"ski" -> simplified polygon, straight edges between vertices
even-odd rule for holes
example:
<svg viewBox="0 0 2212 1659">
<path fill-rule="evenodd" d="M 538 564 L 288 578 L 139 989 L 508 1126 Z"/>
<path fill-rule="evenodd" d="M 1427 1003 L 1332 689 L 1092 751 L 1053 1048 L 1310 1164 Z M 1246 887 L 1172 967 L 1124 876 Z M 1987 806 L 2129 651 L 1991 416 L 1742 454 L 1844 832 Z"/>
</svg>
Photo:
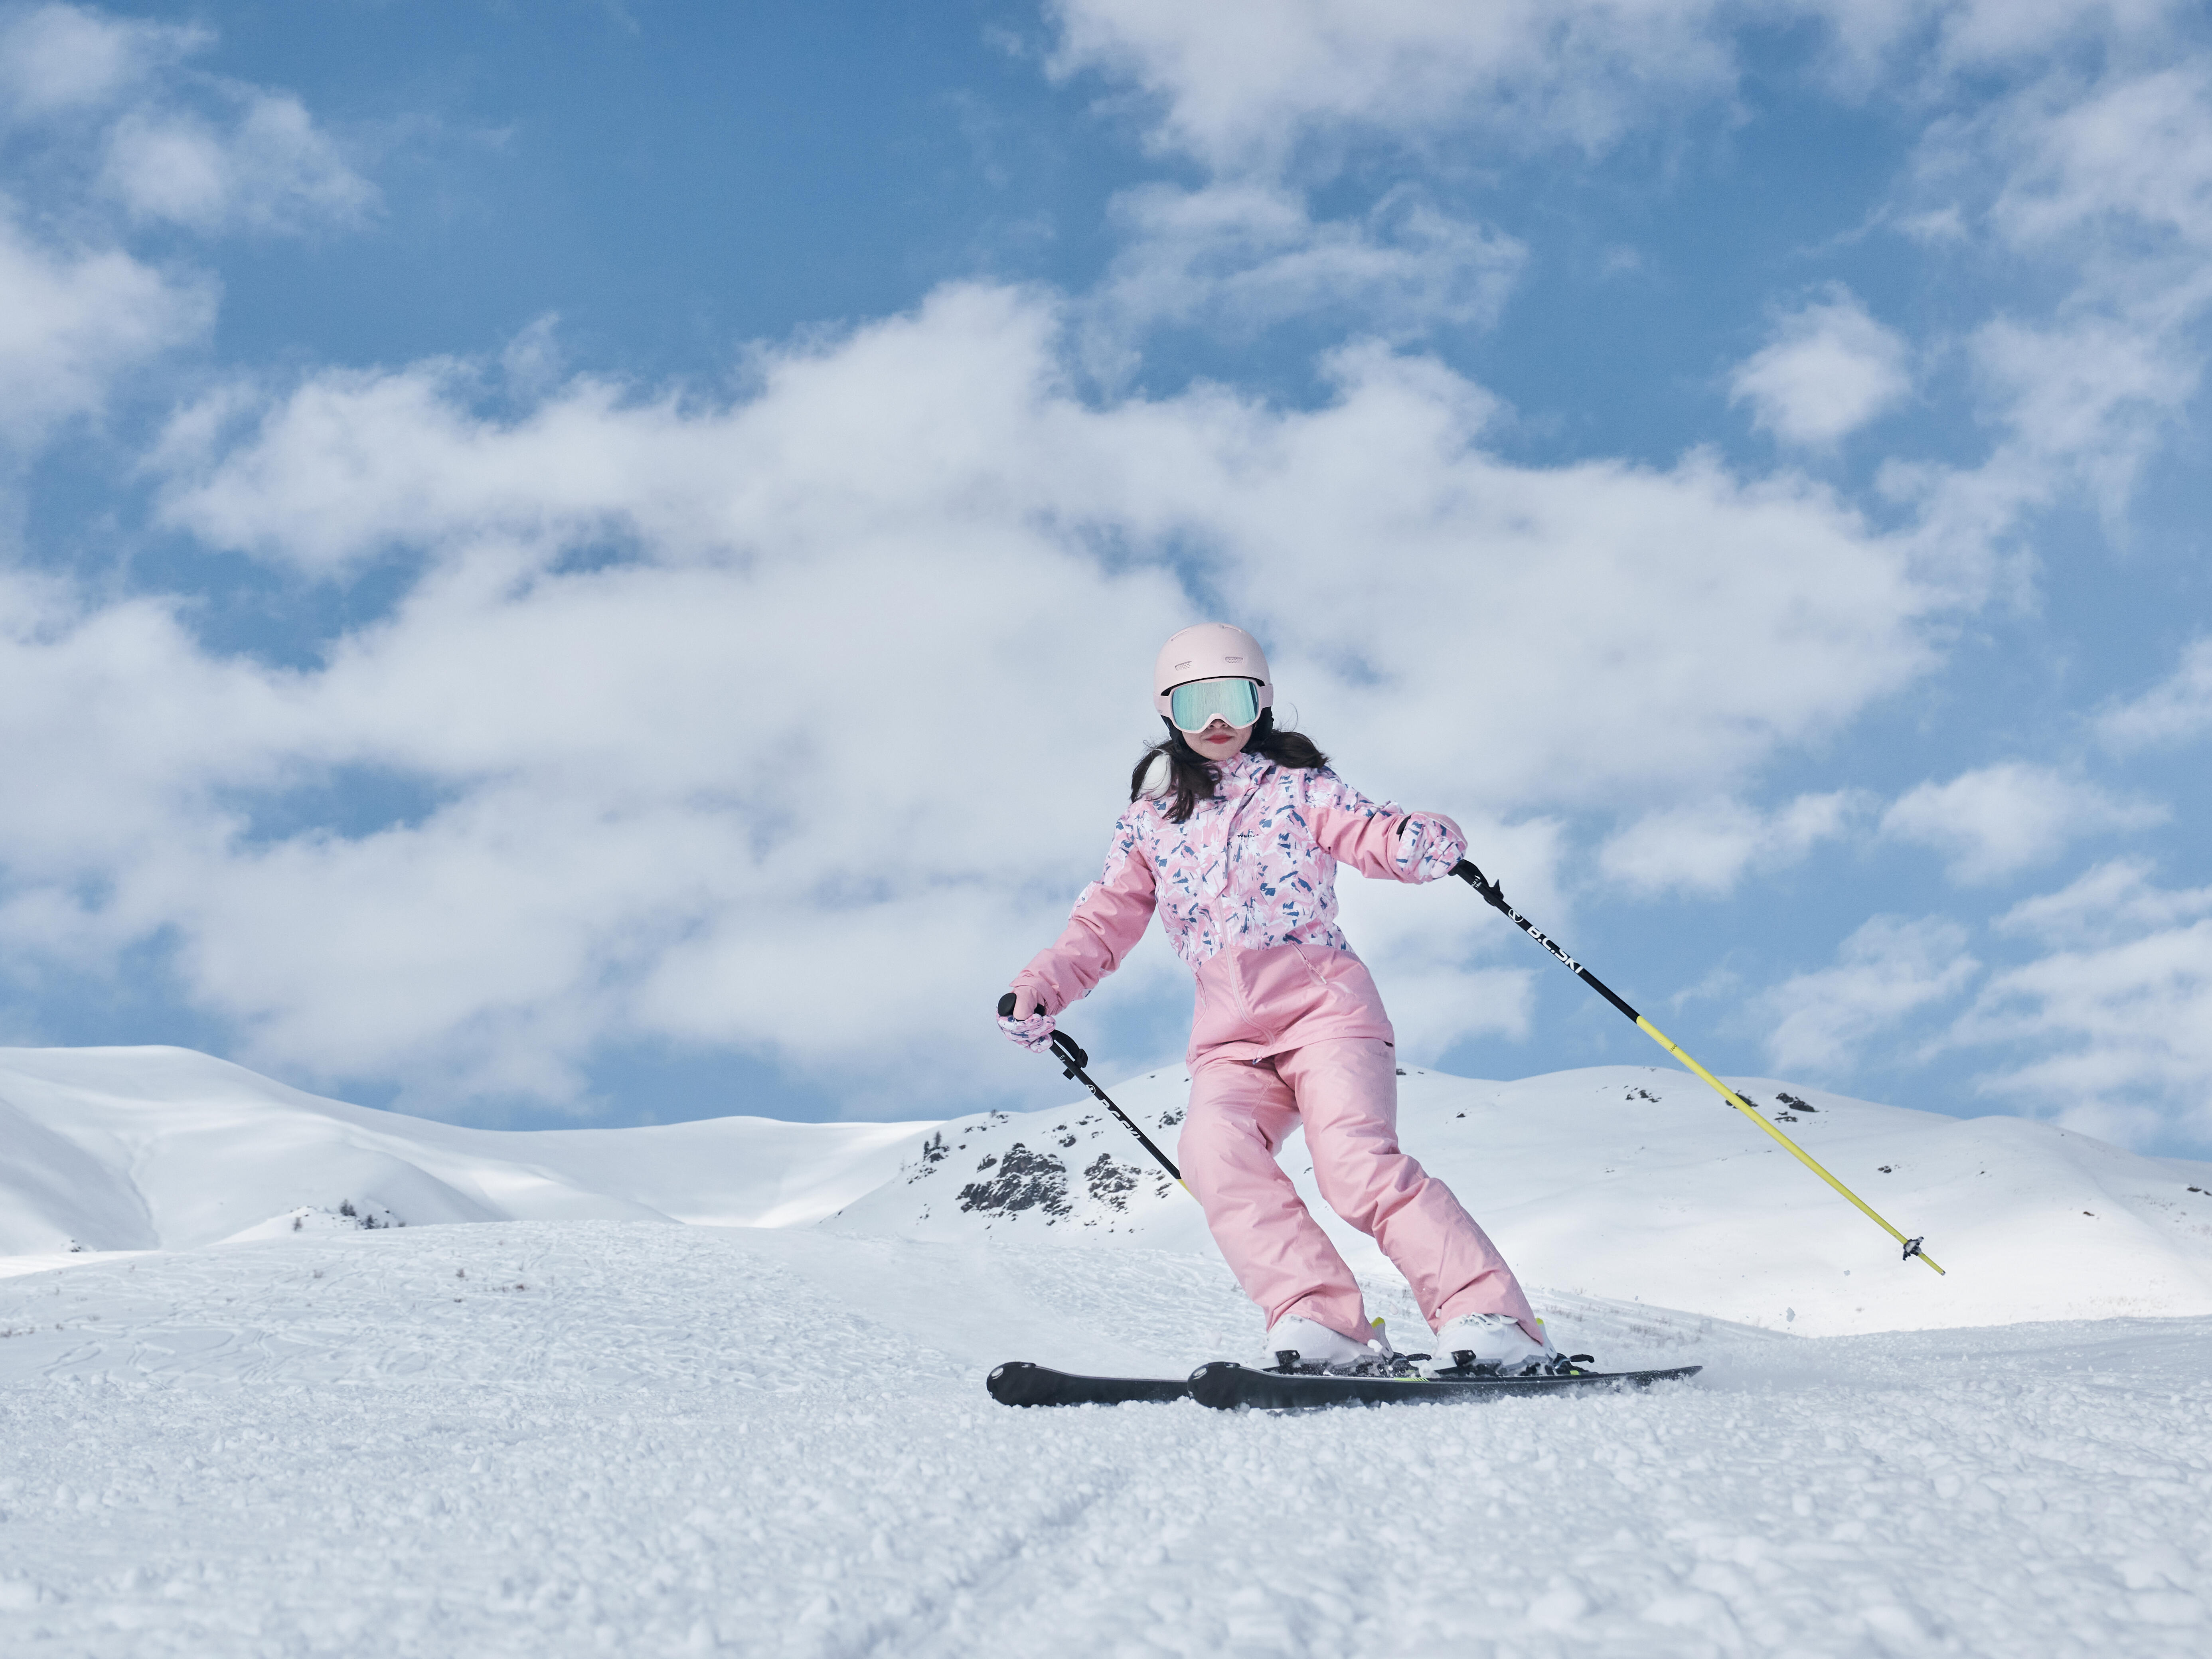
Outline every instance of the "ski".
<svg viewBox="0 0 2212 1659">
<path fill-rule="evenodd" d="M 1173 1401 L 1189 1397 L 1189 1381 L 1180 1378 L 1097 1377 L 1069 1374 L 1029 1362 L 1012 1360 L 998 1366 L 990 1372 L 986 1385 L 992 1397 L 1001 1404 L 1016 1407 Z"/>
<path fill-rule="evenodd" d="M 1278 1373 L 1250 1368 L 1232 1361 L 1213 1361 L 1200 1367 L 1188 1380 L 1188 1391 L 1200 1404 L 1219 1409 L 1251 1408 L 1285 1410 L 1342 1406 L 1488 1401 L 1515 1395 L 1643 1389 L 1657 1382 L 1696 1376 L 1701 1366 L 1614 1373 L 1576 1373 L 1517 1377 L 1425 1378 L 1419 1376 L 1371 1376 Z"/>
<path fill-rule="evenodd" d="M 1279 1373 L 1251 1368 L 1232 1361 L 1210 1361 L 1185 1379 L 1090 1376 L 1067 1373 L 1029 1362 L 1013 1361 L 998 1365 L 988 1376 L 987 1389 L 995 1401 L 1014 1407 L 1166 1402 L 1188 1398 L 1218 1409 L 1295 1410 L 1337 1406 L 1485 1401 L 1511 1395 L 1582 1391 L 1616 1391 L 1696 1376 L 1702 1366 L 1614 1373 L 1577 1373 L 1519 1377 L 1364 1376 Z"/>
</svg>

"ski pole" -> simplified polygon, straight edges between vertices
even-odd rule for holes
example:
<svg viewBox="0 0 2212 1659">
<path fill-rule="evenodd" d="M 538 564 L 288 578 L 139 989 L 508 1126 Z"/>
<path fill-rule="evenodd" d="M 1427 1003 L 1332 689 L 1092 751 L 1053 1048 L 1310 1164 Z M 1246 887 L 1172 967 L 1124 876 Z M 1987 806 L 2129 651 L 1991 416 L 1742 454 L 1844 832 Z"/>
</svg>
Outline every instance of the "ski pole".
<svg viewBox="0 0 2212 1659">
<path fill-rule="evenodd" d="M 1923 1250 L 1921 1237 L 1907 1237 L 1858 1197 L 1782 1131 L 1706 1069 L 1506 902 L 1500 883 L 1488 879 L 1473 862 L 1462 859 L 1449 872 L 1472 885 L 1483 899 L 1519 927 L 1608 1002 L 1787 1150 L 1796 1158 L 1902 1245 L 1904 1260 L 1919 1259 L 1941 1275 L 1946 1272 Z"/>
<path fill-rule="evenodd" d="M 1089 1055 L 1066 1031 L 1055 1030 L 1050 1040 L 1054 1056 L 1064 1065 L 1064 1076 L 1080 1082 L 1137 1139 L 1158 1164 L 1186 1191 L 1189 1191 L 1176 1165 L 1113 1099 L 1089 1076 L 1085 1069 Z M 1012 1017 L 1017 994 L 1010 990 L 1000 998 L 997 1010 L 1001 1019 Z"/>
</svg>

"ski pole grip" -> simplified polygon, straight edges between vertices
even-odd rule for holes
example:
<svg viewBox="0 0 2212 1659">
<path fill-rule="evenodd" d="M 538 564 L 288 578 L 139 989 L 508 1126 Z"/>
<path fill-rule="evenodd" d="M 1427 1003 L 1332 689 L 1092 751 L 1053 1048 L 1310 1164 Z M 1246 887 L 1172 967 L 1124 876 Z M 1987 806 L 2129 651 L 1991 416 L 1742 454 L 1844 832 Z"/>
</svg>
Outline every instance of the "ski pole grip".
<svg viewBox="0 0 2212 1659">
<path fill-rule="evenodd" d="M 1502 912 L 1508 912 L 1500 883 L 1486 878 L 1478 866 L 1469 860 L 1462 859 L 1456 862 L 1449 873 L 1467 882 L 1486 902 Z"/>
<path fill-rule="evenodd" d="M 1079 1068 L 1088 1066 L 1088 1054 L 1064 1030 L 1055 1030 L 1049 1040 L 1054 1051 L 1065 1063 Z M 1002 1018 L 1011 1018 L 1013 1015 L 1017 1000 L 1016 993 L 1011 990 L 1002 995 L 997 1006 L 998 1015 Z"/>
</svg>

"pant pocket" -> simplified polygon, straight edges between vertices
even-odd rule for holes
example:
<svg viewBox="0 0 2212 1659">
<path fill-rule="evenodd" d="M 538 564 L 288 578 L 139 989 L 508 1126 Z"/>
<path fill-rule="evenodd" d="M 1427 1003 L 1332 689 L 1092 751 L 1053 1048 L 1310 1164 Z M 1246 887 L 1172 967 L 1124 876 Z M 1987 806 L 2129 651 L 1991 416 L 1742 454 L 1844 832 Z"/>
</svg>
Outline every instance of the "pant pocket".
<svg viewBox="0 0 2212 1659">
<path fill-rule="evenodd" d="M 1343 953 L 1320 947 L 1314 947 L 1293 942 L 1292 946 L 1315 987 L 1334 994 L 1341 994 L 1341 963 Z"/>
</svg>

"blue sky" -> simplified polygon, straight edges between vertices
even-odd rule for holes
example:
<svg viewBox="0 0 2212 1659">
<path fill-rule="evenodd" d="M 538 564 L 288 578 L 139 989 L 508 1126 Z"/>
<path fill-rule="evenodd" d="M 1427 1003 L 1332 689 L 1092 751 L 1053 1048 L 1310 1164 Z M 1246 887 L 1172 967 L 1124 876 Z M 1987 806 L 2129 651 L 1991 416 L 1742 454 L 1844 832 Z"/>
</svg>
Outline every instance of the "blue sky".
<svg viewBox="0 0 2212 1659">
<path fill-rule="evenodd" d="M 2212 863 L 2204 848 L 2212 681 L 2202 426 L 2212 227 L 2212 29 L 2187 5 L 1576 0 L 1559 4 L 740 6 L 309 3 L 0 11 L 0 740 L 16 781 L 0 802 L 0 1041 L 191 1043 L 352 1099 L 484 1123 L 639 1122 L 720 1112 L 915 1116 L 1048 1098 L 1058 1079 L 999 1040 L 983 1012 L 1094 870 L 1148 716 L 1142 676 L 1166 631 L 1215 615 L 1245 622 L 1275 653 L 1284 700 L 1369 793 L 1454 813 L 1521 905 L 1708 1063 L 1955 1113 L 2024 1112 L 2153 1151 L 2212 1148 Z M 1461 892 L 1352 892 L 1346 915 L 1413 1055 L 1485 1076 L 1658 1058 L 1644 1039 Z M 1180 1049 L 1188 983 L 1156 938 L 1070 1023 L 1110 1071 Z"/>
</svg>

